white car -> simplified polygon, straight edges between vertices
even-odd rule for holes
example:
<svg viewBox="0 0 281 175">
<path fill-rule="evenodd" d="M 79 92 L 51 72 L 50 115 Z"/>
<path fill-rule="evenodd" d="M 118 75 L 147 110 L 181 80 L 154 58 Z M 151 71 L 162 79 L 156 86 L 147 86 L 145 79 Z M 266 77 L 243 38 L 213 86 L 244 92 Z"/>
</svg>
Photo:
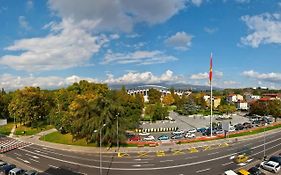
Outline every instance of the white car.
<svg viewBox="0 0 281 175">
<path fill-rule="evenodd" d="M 143 133 L 139 133 L 140 136 L 149 136 L 150 134 L 151 133 L 144 132 Z"/>
<path fill-rule="evenodd" d="M 183 130 L 180 130 L 172 132 L 172 135 L 180 135 L 184 134 L 184 131 Z"/>
<path fill-rule="evenodd" d="M 152 135 L 148 136 L 142 139 L 145 141 L 154 141 L 155 140 L 154 136 L 150 136 Z"/>
<path fill-rule="evenodd" d="M 269 161 L 267 162 L 263 162 L 261 163 L 261 167 L 266 170 L 276 173 L 278 173 L 280 171 L 280 167 L 279 163 L 273 161 Z"/>
<path fill-rule="evenodd" d="M 235 127 L 234 126 L 230 126 L 229 129 L 228 133 L 229 132 L 234 132 L 235 131 Z"/>
<path fill-rule="evenodd" d="M 197 131 L 197 129 L 195 128 L 191 128 L 193 129 L 189 129 L 188 132 L 191 133 L 196 133 Z"/>
<path fill-rule="evenodd" d="M 233 171 L 233 170 L 228 170 L 224 172 L 224 175 L 239 175 Z"/>
<path fill-rule="evenodd" d="M 196 137 L 194 133 L 186 133 L 185 138 L 195 138 Z"/>
</svg>

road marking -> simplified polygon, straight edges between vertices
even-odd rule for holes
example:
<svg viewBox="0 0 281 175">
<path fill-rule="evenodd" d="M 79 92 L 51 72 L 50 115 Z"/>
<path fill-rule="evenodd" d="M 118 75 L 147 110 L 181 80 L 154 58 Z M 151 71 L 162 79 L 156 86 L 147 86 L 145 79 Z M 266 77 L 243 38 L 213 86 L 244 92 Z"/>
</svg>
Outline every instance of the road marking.
<svg viewBox="0 0 281 175">
<path fill-rule="evenodd" d="M 164 162 L 173 162 L 175 160 L 161 160 L 163 161 L 159 161 L 163 163 Z"/>
<path fill-rule="evenodd" d="M 211 169 L 209 168 L 205 169 L 196 171 L 196 173 L 201 173 L 207 171 L 209 171 Z"/>
<path fill-rule="evenodd" d="M 59 169 L 59 167 L 49 164 L 48 165 L 48 166 L 56 169 Z"/>
<path fill-rule="evenodd" d="M 156 154 L 158 157 L 162 157 L 165 156 L 165 152 L 163 151 L 157 151 Z"/>
<path fill-rule="evenodd" d="M 216 152 L 212 153 L 207 154 L 209 155 L 214 155 L 219 153 L 220 152 Z"/>
<path fill-rule="evenodd" d="M 36 152 L 48 155 L 48 153 L 43 152 L 39 150 L 35 150 L 35 152 Z"/>
<path fill-rule="evenodd" d="M 194 148 L 190 148 L 189 151 L 191 153 L 199 152 L 198 149 Z"/>
<path fill-rule="evenodd" d="M 22 156 L 22 155 L 18 153 L 13 153 L 18 156 Z"/>
<path fill-rule="evenodd" d="M 189 157 L 184 158 L 186 159 L 189 159 L 198 158 L 198 156 L 193 156 Z"/>
<path fill-rule="evenodd" d="M 189 166 L 196 165 L 213 161 L 218 160 L 232 156 L 236 154 L 237 153 L 234 153 L 206 160 L 195 162 L 183 164 L 169 166 L 161 167 L 142 168 L 121 168 L 105 167 L 101 167 L 93 165 L 79 163 L 60 159 L 46 155 L 39 155 L 38 153 L 34 153 L 31 151 L 23 149 L 20 149 L 20 150 L 37 155 L 50 159 L 57 161 L 74 165 L 77 165 L 82 167 L 93 168 L 99 169 L 100 168 L 108 170 L 108 169 L 112 170 L 121 171 L 144 171 L 159 170 L 176 168 L 185 167 Z M 281 144 L 281 143 L 278 143 L 273 146 L 266 149 L 267 150 L 269 150 L 280 146 Z M 279 139 L 273 140 L 268 142 L 268 144 L 277 141 L 281 140 L 281 138 L 277 138 Z M 251 149 L 255 149 L 263 146 L 264 145 L 259 145 L 254 147 Z M 263 150 L 253 155 L 252 156 L 263 152 Z"/>
<path fill-rule="evenodd" d="M 230 162 L 222 164 L 222 166 L 226 166 L 232 164 L 234 162 Z"/>
<path fill-rule="evenodd" d="M 40 163 L 39 161 L 31 158 L 28 158 L 31 160 L 35 162 Z"/>
<path fill-rule="evenodd" d="M 35 159 L 39 159 L 39 157 L 31 155 L 31 154 L 26 153 L 25 155 L 29 156 Z"/>
<path fill-rule="evenodd" d="M 231 160 L 232 160 L 236 157 L 234 155 L 229 158 Z"/>
<path fill-rule="evenodd" d="M 25 163 L 30 164 L 30 162 L 21 158 L 18 157 L 16 158 L 24 162 Z"/>
<path fill-rule="evenodd" d="M 135 164 L 137 165 L 131 165 L 134 167 L 141 167 L 141 165 L 139 164 Z"/>
</svg>

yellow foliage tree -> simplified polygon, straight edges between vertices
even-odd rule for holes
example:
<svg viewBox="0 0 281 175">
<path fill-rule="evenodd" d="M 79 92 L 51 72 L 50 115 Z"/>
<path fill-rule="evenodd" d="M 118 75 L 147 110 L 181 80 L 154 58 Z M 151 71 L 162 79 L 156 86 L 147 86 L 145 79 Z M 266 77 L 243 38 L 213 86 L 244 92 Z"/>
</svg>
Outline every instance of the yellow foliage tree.
<svg viewBox="0 0 281 175">
<path fill-rule="evenodd" d="M 167 94 L 167 95 L 163 97 L 162 103 L 165 105 L 169 106 L 173 104 L 175 101 L 175 100 L 172 95 L 173 94 Z"/>
</svg>

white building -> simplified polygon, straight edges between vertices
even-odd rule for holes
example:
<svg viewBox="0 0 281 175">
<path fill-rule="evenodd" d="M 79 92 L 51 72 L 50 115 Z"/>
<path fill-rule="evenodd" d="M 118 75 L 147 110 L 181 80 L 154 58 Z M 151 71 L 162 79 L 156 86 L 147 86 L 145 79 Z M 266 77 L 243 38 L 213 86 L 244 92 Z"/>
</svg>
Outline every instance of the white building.
<svg viewBox="0 0 281 175">
<path fill-rule="evenodd" d="M 245 98 L 247 102 L 258 100 L 262 97 L 258 95 L 247 94 L 246 93 Z"/>
<path fill-rule="evenodd" d="M 248 107 L 248 103 L 245 101 L 238 101 L 236 104 L 237 109 L 242 110 L 248 110 L 249 108 Z"/>
<path fill-rule="evenodd" d="M 151 88 L 158 90 L 160 93 L 161 91 L 161 99 L 168 94 L 171 94 L 170 90 L 167 88 L 162 86 L 152 85 L 143 85 L 145 86 L 140 86 L 136 88 L 127 90 L 127 93 L 130 95 L 134 95 L 139 94 L 143 95 L 144 99 L 144 102 L 148 102 L 148 93 L 149 89 L 153 89 Z M 187 96 L 191 94 L 191 91 L 185 90 L 175 90 L 174 93 L 179 96 L 182 97 L 183 95 L 187 95 Z"/>
<path fill-rule="evenodd" d="M 228 95 L 228 96 L 226 100 L 231 103 L 235 103 L 239 101 L 243 101 L 244 99 L 242 95 L 238 94 L 232 94 Z"/>
</svg>

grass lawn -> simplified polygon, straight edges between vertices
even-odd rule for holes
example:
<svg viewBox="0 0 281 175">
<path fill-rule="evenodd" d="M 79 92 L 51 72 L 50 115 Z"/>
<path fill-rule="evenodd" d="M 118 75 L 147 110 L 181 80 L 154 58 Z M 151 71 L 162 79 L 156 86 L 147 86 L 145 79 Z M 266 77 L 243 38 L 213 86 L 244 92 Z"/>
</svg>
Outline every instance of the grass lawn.
<svg viewBox="0 0 281 175">
<path fill-rule="evenodd" d="M 149 115 L 144 115 L 144 118 L 143 116 L 142 121 L 151 121 L 151 116 Z"/>
<path fill-rule="evenodd" d="M 9 135 L 11 131 L 12 127 L 13 129 L 14 123 L 8 123 L 8 124 L 4 126 L 0 126 L 0 134 L 7 135 Z"/>
<path fill-rule="evenodd" d="M 175 111 L 177 108 L 177 106 L 173 105 L 169 106 L 168 107 L 168 111 Z"/>
<path fill-rule="evenodd" d="M 65 144 L 69 145 L 86 146 L 95 146 L 97 145 L 93 143 L 87 144 L 85 139 L 81 139 L 73 142 L 72 139 L 73 138 L 71 134 L 62 134 L 59 132 L 54 132 L 52 133 L 51 133 L 41 137 L 40 140 L 48 141 L 49 142 Z"/>
<path fill-rule="evenodd" d="M 27 127 L 22 125 L 18 125 L 17 129 L 16 127 L 15 135 L 33 135 L 38 133 L 42 131 L 48 130 L 53 128 L 53 126 L 51 125 L 49 125 L 38 128 Z M 23 133 L 25 130 L 25 134 Z"/>
</svg>

